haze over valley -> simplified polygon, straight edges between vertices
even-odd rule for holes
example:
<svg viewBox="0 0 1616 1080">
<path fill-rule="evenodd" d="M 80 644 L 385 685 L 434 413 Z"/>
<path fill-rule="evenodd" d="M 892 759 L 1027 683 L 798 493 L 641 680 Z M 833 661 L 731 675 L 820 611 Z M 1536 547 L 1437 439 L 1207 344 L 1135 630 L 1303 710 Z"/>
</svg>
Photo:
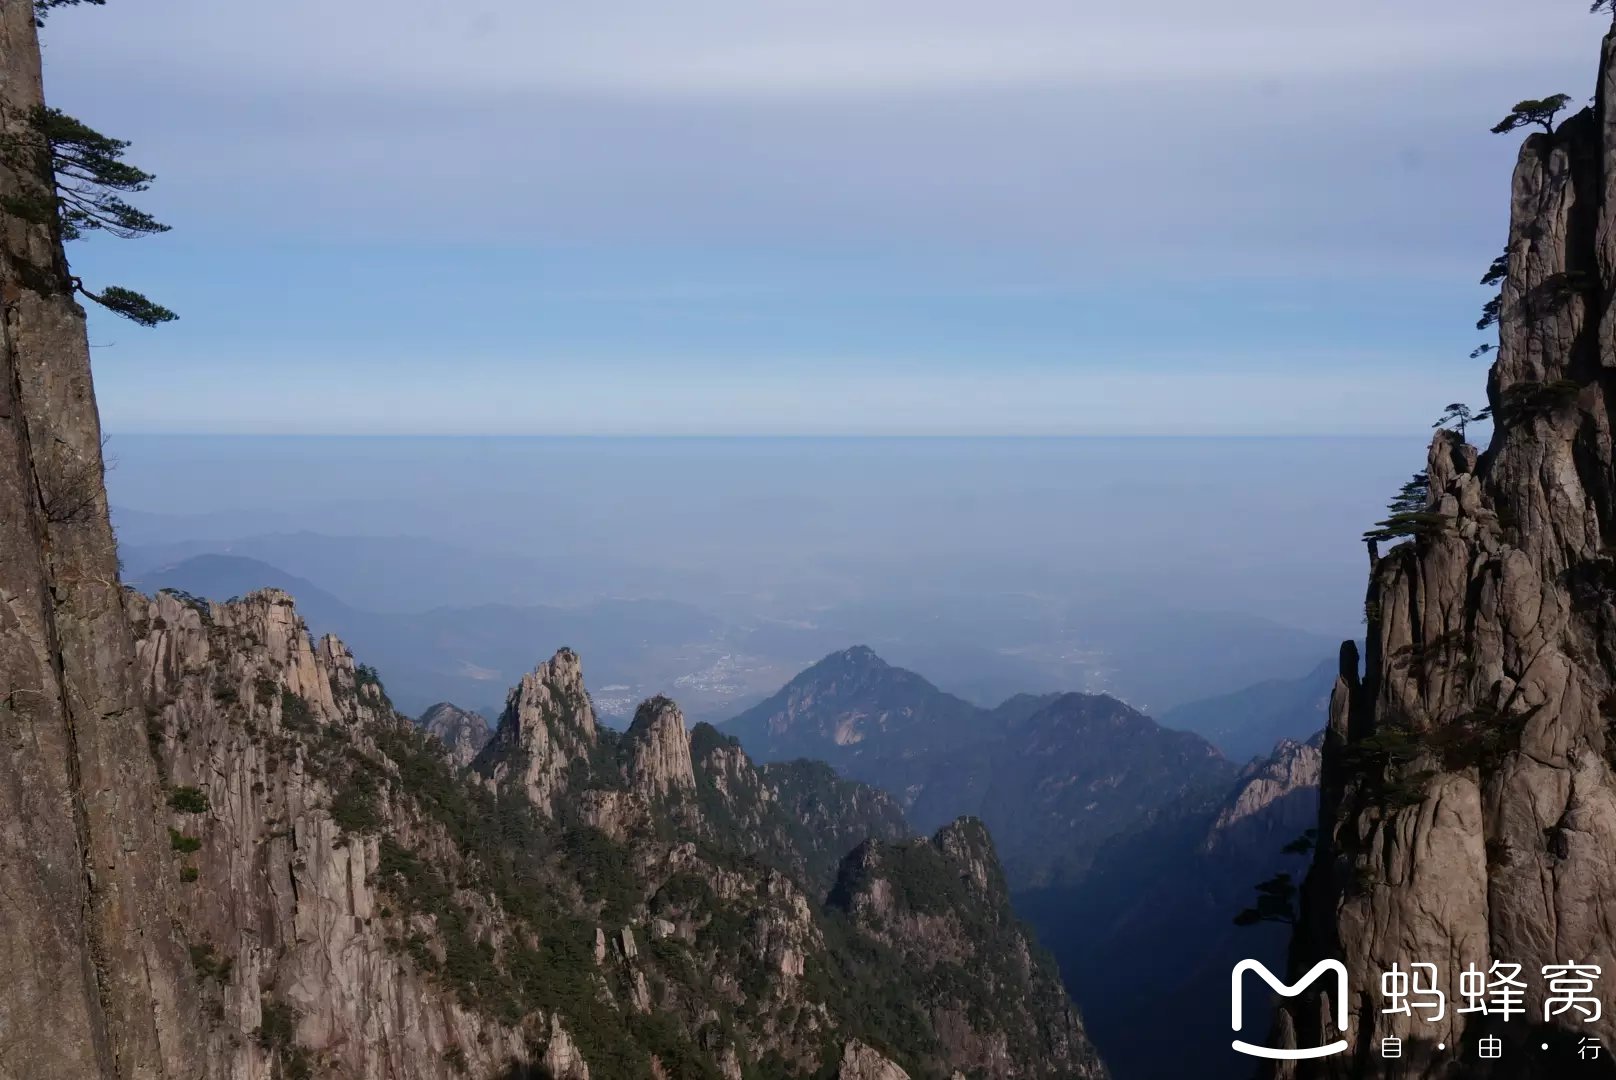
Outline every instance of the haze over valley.
<svg viewBox="0 0 1616 1080">
<path fill-rule="evenodd" d="M 1303 676 L 1363 628 L 1356 593 L 1364 556 L 1356 538 L 1401 480 L 1414 439 L 633 439 L 168 437 L 113 435 L 109 479 L 126 577 L 148 590 L 168 586 L 219 599 L 271 584 L 293 592 L 314 628 L 339 632 L 384 672 L 399 703 L 414 712 L 442 699 L 497 714 L 505 686 L 548 650 L 569 643 L 588 656 L 602 715 L 621 724 L 645 695 L 669 692 L 697 719 L 722 720 L 757 702 L 826 653 L 860 643 L 981 706 L 1017 693 L 1074 690 L 1111 693 L 1153 714 L 1261 681 Z"/>
</svg>

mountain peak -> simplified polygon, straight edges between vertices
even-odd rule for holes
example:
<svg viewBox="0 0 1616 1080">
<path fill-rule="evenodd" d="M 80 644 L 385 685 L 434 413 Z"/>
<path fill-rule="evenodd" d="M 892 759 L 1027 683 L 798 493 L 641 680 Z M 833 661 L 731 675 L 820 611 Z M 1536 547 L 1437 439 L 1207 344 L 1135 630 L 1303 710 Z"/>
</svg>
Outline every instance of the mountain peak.
<svg viewBox="0 0 1616 1080">
<path fill-rule="evenodd" d="M 831 654 L 797 675 L 772 697 L 726 723 L 726 731 L 740 738 L 750 753 L 762 761 L 812 756 L 843 767 L 852 759 L 904 754 L 916 747 L 955 746 L 979 734 L 983 715 L 974 705 L 941 690 L 916 673 L 888 664 L 867 646 L 858 645 Z"/>
<path fill-rule="evenodd" d="M 690 737 L 682 712 L 672 700 L 660 695 L 641 703 L 627 734 L 631 748 L 630 771 L 635 789 L 649 798 L 695 788 Z"/>
<path fill-rule="evenodd" d="M 418 723 L 424 731 L 442 743 L 450 758 L 459 766 L 468 766 L 487 743 L 491 735 L 487 720 L 479 713 L 462 709 L 450 702 L 438 702 L 422 713 Z"/>
<path fill-rule="evenodd" d="M 498 783 L 519 770 L 529 799 L 542 810 L 553 813 L 555 798 L 565 789 L 568 766 L 575 760 L 587 760 L 598 737 L 596 719 L 583 681 L 579 657 L 572 649 L 563 647 L 550 659 L 539 664 L 510 691 L 496 731 L 476 759 L 478 768 Z"/>
<path fill-rule="evenodd" d="M 860 644 L 852 646 L 838 653 L 832 654 L 821 661 L 821 666 L 837 661 L 845 665 L 878 669 L 884 669 L 892 667 L 869 646 Z"/>
</svg>

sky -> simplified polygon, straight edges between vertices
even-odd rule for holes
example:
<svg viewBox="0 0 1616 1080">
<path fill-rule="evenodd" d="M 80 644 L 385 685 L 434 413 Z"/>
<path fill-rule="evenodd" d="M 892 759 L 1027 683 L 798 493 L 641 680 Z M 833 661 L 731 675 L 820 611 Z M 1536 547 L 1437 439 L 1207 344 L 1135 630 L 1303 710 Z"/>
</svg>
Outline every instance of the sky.
<svg viewBox="0 0 1616 1080">
<path fill-rule="evenodd" d="M 129 158 L 159 176 L 143 203 L 174 229 L 149 240 L 80 242 L 70 254 L 87 282 L 131 284 L 179 311 L 181 321 L 152 331 L 98 315 L 90 328 L 102 415 L 113 432 L 424 434 L 1406 434 L 1425 430 L 1447 402 L 1483 397 L 1485 366 L 1468 358 L 1485 292 L 1475 283 L 1503 243 L 1510 169 L 1521 137 L 1488 133 L 1514 100 L 1565 91 L 1580 103 L 1592 90 L 1601 24 L 1582 0 L 1358 0 L 1354 4 L 925 0 L 609 0 L 573 5 L 515 0 L 294 0 L 254 5 L 202 0 L 112 0 L 53 13 L 44 32 L 48 94 L 55 104 L 134 145 Z"/>
</svg>

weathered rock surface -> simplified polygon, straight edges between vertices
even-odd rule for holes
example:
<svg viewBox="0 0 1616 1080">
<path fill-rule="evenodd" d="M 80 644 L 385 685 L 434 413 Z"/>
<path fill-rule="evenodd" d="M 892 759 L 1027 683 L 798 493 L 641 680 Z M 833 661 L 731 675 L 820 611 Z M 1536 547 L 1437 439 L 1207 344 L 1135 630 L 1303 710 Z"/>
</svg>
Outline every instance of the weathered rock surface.
<svg viewBox="0 0 1616 1080">
<path fill-rule="evenodd" d="M 594 711 L 583 684 L 578 656 L 566 648 L 522 678 L 520 684 L 510 691 L 504 711 L 492 738 L 486 743 L 477 760 L 479 769 L 486 773 L 495 789 L 513 780 L 519 782 L 532 804 L 546 814 L 555 814 L 557 798 L 568 791 L 574 762 L 587 764 L 598 741 Z"/>
<path fill-rule="evenodd" d="M 932 839 L 901 842 L 866 841 L 846 857 L 829 900 L 893 965 L 924 970 L 934 989 L 927 1005 L 939 1039 L 939 1052 L 920 1063 L 929 1074 L 959 1069 L 971 1075 L 1002 1078 L 1051 1075 L 1098 1077 L 1105 1073 L 1062 986 L 1052 957 L 1037 946 L 1011 909 L 1009 893 L 987 830 L 979 820 L 964 818 L 940 830 Z"/>
<path fill-rule="evenodd" d="M 158 775 L 145 743 L 144 721 L 103 483 L 102 445 L 84 324 L 57 231 L 13 214 L 13 204 L 51 197 L 43 178 L 10 153 L 0 164 L 0 958 L 0 1077 L 186 1079 L 200 1075 L 201 1055 L 193 1034 L 201 1022 L 182 943 L 169 920 L 172 882 L 163 871 Z M 33 4 L 11 0 L 0 4 L 0 142 L 32 141 L 31 118 L 44 102 Z"/>
<path fill-rule="evenodd" d="M 908 1073 L 872 1048 L 856 1040 L 850 1040 L 845 1047 L 837 1075 L 837 1080 L 911 1080 Z"/>
<path fill-rule="evenodd" d="M 690 748 L 690 737 L 681 712 L 671 700 L 660 697 L 642 703 L 627 733 L 631 756 L 630 768 L 634 789 L 648 799 L 676 794 L 696 787 Z"/>
<path fill-rule="evenodd" d="M 1316 822 L 1324 736 L 1322 732 L 1306 743 L 1282 738 L 1269 757 L 1252 763 L 1243 771 L 1233 793 L 1220 808 L 1201 849 L 1208 854 L 1226 853 L 1235 850 L 1248 854 L 1271 853 L 1292 842 Z"/>
<path fill-rule="evenodd" d="M 419 722 L 423 730 L 443 744 L 452 761 L 462 767 L 469 766 L 491 737 L 491 731 L 487 722 L 481 714 L 464 710 L 450 703 L 442 702 L 429 707 L 421 716 Z"/>
<path fill-rule="evenodd" d="M 925 925 L 858 920 L 846 926 L 844 907 L 825 904 L 827 844 L 906 835 L 889 799 L 812 767 L 757 770 L 732 741 L 699 727 L 698 754 L 672 702 L 647 702 L 636 730 L 621 735 L 591 726 L 578 658 L 563 650 L 515 689 L 501 730 L 470 772 L 443 745 L 393 709 L 378 678 L 334 638 L 311 641 L 288 595 L 270 589 L 223 605 L 174 594 L 126 597 L 134 616 L 131 684 L 148 703 L 139 738 L 168 791 L 166 809 L 148 808 L 167 840 L 149 868 L 171 893 L 163 920 L 191 955 L 177 979 L 201 1004 L 189 1041 L 199 1072 L 175 1075 L 255 1080 L 308 1075 L 377 1080 L 526 1075 L 529 1069 L 580 1079 L 811 1074 L 825 1066 L 826 1039 L 873 1038 L 916 1076 L 967 1066 L 999 1079 L 1101 1075 L 1057 979 L 1038 968 L 1004 898 L 1001 872 L 979 825 L 940 837 L 940 873 Z M 942 989 L 932 983 L 943 938 L 956 961 Z M 1012 974 L 978 974 L 1008 950 L 1020 958 Z M 565 768 L 535 767 L 530 753 L 559 749 Z M 74 1074 L 43 1069 L 19 1074 L 54 1080 Z"/>
<path fill-rule="evenodd" d="M 1597 1023 L 1573 1014 L 1545 1020 L 1543 965 L 1590 964 L 1616 970 L 1616 780 L 1611 725 L 1616 673 L 1616 492 L 1610 423 L 1616 362 L 1616 70 L 1607 38 L 1595 104 L 1548 133 L 1527 137 L 1514 174 L 1499 344 L 1488 387 L 1496 428 L 1484 454 L 1444 431 L 1431 445 L 1427 510 L 1403 523 L 1410 537 L 1373 562 L 1366 606 L 1369 629 L 1362 673 L 1355 648 L 1344 647 L 1324 754 L 1321 835 L 1292 952 L 1293 973 L 1326 956 L 1344 960 L 1351 976 L 1346 1029 L 1353 1051 L 1295 1069 L 1302 1076 L 1447 1076 L 1457 1046 L 1466 1056 L 1465 1075 L 1570 1075 L 1577 1038 L 1616 1039 L 1616 1016 L 1608 1006 Z M 1442 1021 L 1379 1011 L 1380 973 L 1413 962 L 1436 964 L 1451 1000 L 1468 965 L 1522 964 L 1527 1018 L 1493 1026 L 1506 1043 L 1499 1065 L 1476 1060 L 1472 1049 L 1488 1018 L 1449 1010 Z M 1303 1047 L 1335 1038 L 1328 1002 L 1315 995 L 1283 1011 L 1278 1036 Z M 1405 1057 L 1384 1063 L 1373 1051 L 1387 1035 L 1405 1039 Z"/>
</svg>

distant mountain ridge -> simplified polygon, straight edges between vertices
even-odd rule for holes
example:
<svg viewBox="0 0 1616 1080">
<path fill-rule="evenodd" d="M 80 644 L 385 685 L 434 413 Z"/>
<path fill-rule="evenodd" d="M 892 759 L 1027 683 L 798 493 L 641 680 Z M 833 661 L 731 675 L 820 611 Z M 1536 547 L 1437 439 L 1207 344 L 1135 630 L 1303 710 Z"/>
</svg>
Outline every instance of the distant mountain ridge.
<svg viewBox="0 0 1616 1080">
<path fill-rule="evenodd" d="M 1328 702 L 1340 662 L 1333 656 L 1320 661 L 1309 673 L 1295 678 L 1265 680 L 1233 692 L 1183 704 L 1164 711 L 1159 717 L 1164 726 L 1194 732 L 1214 743 L 1233 760 L 1244 761 L 1269 754 L 1281 739 L 1305 741 L 1325 726 Z"/>
<path fill-rule="evenodd" d="M 888 664 L 867 646 L 859 645 L 829 655 L 788 682 L 778 693 L 722 725 L 725 731 L 741 739 L 750 752 L 771 760 L 810 756 L 842 768 L 857 760 L 910 756 L 917 739 L 924 739 L 927 751 L 950 748 L 989 737 L 983 709 L 937 688 L 918 674 Z"/>
<path fill-rule="evenodd" d="M 993 709 L 983 709 L 940 690 L 916 673 L 887 664 L 868 647 L 858 646 L 829 655 L 794 678 L 772 697 L 722 726 L 761 761 L 813 756 L 897 796 L 911 822 L 921 829 L 935 828 L 963 814 L 979 817 L 992 829 L 1012 884 L 1019 887 L 1080 876 L 1100 844 L 1154 808 L 1199 791 L 1210 797 L 1228 784 L 1238 770 L 1209 743 L 1193 733 L 1169 731 L 1112 696 L 1085 694 L 1017 695 Z"/>
</svg>

